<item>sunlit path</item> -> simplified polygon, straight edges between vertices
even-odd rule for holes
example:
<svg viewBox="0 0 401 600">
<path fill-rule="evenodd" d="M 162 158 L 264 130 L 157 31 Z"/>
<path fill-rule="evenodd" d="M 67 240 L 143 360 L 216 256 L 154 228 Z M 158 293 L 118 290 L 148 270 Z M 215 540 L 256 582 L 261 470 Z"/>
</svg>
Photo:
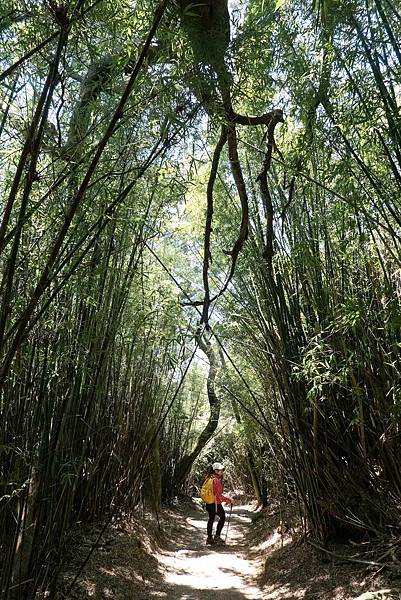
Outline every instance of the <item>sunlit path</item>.
<svg viewBox="0 0 401 600">
<path fill-rule="evenodd" d="M 225 600 L 257 600 L 263 597 L 255 582 L 255 579 L 259 566 L 256 560 L 247 556 L 244 538 L 245 527 L 250 523 L 249 507 L 235 507 L 231 520 L 226 547 L 210 547 L 205 545 L 206 515 L 202 520 L 200 512 L 184 519 L 182 531 L 175 543 L 176 549 L 159 555 L 159 560 L 165 571 L 165 581 L 168 587 L 165 592 L 155 591 L 154 597 L 163 597 L 171 599 L 192 600 L 210 599 Z M 225 538 L 226 527 L 222 532 Z"/>
</svg>

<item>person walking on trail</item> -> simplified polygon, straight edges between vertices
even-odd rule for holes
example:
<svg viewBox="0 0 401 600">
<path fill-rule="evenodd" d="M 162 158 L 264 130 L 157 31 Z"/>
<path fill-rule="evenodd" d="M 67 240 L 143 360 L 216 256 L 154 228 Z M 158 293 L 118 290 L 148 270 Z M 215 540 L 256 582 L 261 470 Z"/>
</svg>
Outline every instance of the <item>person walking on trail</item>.
<svg viewBox="0 0 401 600">
<path fill-rule="evenodd" d="M 213 544 L 222 545 L 226 542 L 221 538 L 221 534 L 225 521 L 225 512 L 222 503 L 232 504 L 232 500 L 223 494 L 223 477 L 225 468 L 223 464 L 217 462 L 212 464 L 212 469 L 205 481 L 202 487 L 201 494 L 202 499 L 205 503 L 209 517 L 207 525 L 207 537 L 206 544 Z M 213 539 L 213 526 L 216 515 L 219 517 L 216 530 L 216 534 Z"/>
</svg>

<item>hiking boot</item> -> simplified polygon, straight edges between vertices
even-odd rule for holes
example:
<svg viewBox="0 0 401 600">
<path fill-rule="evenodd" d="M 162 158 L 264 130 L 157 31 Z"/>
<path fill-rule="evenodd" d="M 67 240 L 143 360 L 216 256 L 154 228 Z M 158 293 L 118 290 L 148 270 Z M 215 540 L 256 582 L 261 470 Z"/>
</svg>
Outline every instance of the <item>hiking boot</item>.
<svg viewBox="0 0 401 600">
<path fill-rule="evenodd" d="M 220 537 L 221 536 L 215 535 L 214 540 L 214 544 L 219 545 L 225 545 L 225 541 Z"/>
<path fill-rule="evenodd" d="M 206 541 L 206 545 L 210 545 L 214 544 L 214 540 L 212 536 L 208 536 Z"/>
</svg>

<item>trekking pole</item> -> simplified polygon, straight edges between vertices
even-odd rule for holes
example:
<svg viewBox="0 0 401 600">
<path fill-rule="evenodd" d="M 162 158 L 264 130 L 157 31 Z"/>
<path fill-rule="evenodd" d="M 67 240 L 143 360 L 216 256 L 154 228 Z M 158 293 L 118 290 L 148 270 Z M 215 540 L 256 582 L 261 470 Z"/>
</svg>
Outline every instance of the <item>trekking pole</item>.
<svg viewBox="0 0 401 600">
<path fill-rule="evenodd" d="M 230 506 L 230 511 L 228 520 L 226 534 L 225 539 L 225 543 L 227 540 L 228 533 L 231 517 L 233 505 L 232 502 Z"/>
</svg>

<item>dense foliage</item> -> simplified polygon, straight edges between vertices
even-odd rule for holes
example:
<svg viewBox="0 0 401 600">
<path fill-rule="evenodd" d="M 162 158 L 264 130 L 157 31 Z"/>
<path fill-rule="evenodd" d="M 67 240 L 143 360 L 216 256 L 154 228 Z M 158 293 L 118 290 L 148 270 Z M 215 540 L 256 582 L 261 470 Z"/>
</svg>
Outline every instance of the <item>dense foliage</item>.
<svg viewBox="0 0 401 600">
<path fill-rule="evenodd" d="M 105 526 L 119 514 L 133 512 L 140 502 L 157 512 L 161 502 L 185 490 L 194 463 L 198 485 L 209 460 L 227 459 L 233 485 L 253 490 L 261 504 L 269 495 L 297 501 L 305 530 L 320 538 L 390 535 L 400 525 L 400 309 L 401 67 L 401 11 L 390 0 L 279 0 L 194 4 L 189 1 L 77 0 L 73 2 L 6 0 L 0 8 L 1 189 L 0 238 L 0 586 L 5 598 L 31 598 L 48 590 L 54 596 L 70 529 L 76 523 L 102 519 Z"/>
</svg>

